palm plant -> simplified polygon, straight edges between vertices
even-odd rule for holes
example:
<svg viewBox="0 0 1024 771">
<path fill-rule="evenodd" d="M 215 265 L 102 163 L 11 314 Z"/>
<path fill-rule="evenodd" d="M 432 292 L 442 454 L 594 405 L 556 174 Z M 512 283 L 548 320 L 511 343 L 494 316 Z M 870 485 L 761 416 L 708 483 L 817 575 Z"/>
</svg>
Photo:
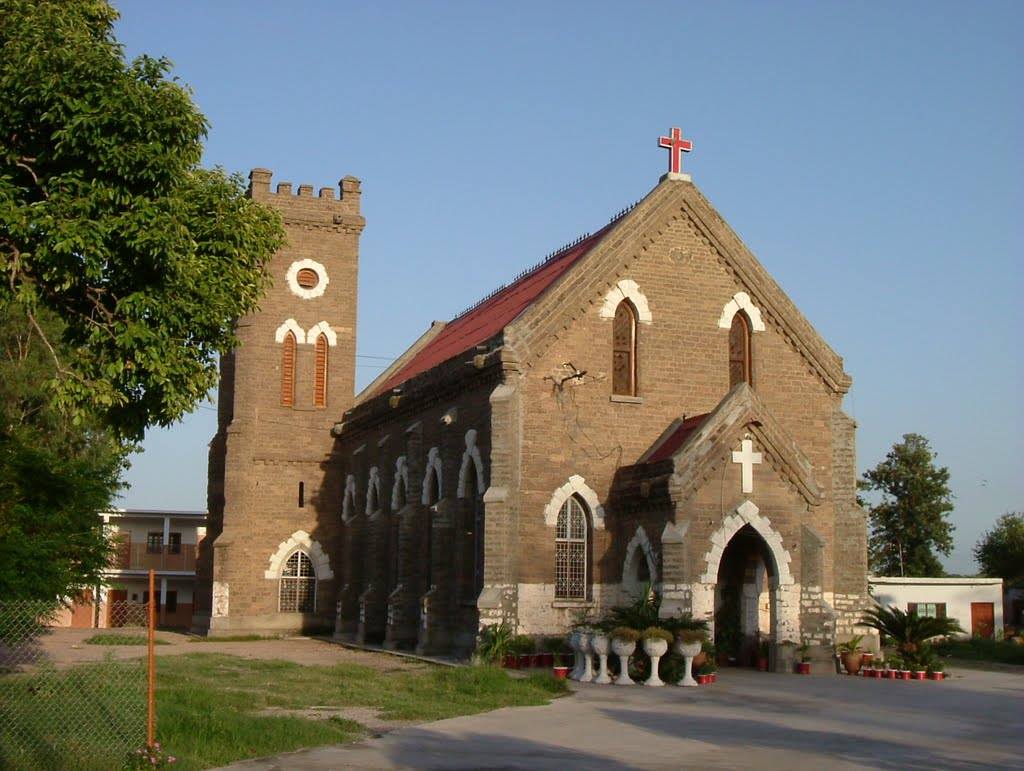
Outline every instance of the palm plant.
<svg viewBox="0 0 1024 771">
<path fill-rule="evenodd" d="M 914 611 L 905 612 L 895 606 L 878 606 L 865 612 L 859 624 L 879 630 L 883 640 L 888 639 L 904 654 L 914 654 L 931 638 L 948 635 L 963 631 L 955 619 L 920 616 Z"/>
</svg>

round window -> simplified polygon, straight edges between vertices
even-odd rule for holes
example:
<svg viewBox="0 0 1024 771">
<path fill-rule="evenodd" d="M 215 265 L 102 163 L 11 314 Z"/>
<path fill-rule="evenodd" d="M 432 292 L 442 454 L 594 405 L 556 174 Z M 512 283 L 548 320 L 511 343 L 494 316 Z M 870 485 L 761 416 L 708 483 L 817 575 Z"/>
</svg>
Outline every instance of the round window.
<svg viewBox="0 0 1024 771">
<path fill-rule="evenodd" d="M 301 268 L 296 275 L 296 281 L 299 286 L 304 289 L 313 289 L 319 284 L 320 280 L 319 276 L 316 271 L 310 268 Z"/>
</svg>

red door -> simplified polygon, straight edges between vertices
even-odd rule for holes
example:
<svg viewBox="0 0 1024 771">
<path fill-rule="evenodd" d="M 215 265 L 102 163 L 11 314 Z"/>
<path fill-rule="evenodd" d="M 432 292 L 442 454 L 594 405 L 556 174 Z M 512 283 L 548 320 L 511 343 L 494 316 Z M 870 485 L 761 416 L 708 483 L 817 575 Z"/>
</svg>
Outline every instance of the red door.
<svg viewBox="0 0 1024 771">
<path fill-rule="evenodd" d="M 971 635 L 988 639 L 992 639 L 994 635 L 994 603 L 982 603 L 971 602 Z"/>
</svg>

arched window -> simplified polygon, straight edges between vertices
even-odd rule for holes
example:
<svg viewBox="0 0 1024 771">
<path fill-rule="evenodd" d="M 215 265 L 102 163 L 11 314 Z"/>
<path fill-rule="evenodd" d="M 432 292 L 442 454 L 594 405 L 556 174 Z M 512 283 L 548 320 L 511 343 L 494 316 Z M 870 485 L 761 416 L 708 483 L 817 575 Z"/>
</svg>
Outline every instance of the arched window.
<svg viewBox="0 0 1024 771">
<path fill-rule="evenodd" d="M 588 553 L 590 524 L 588 511 L 582 500 L 574 494 L 566 500 L 559 511 L 556 528 L 555 591 L 555 599 L 587 599 L 589 594 Z"/>
<path fill-rule="evenodd" d="M 752 386 L 751 328 L 749 319 L 744 311 L 739 311 L 734 314 L 729 333 L 729 367 L 730 389 L 740 383 L 745 382 Z"/>
<path fill-rule="evenodd" d="M 637 396 L 637 316 L 635 306 L 628 300 L 622 300 L 616 308 L 613 323 L 613 363 L 612 393 L 616 395 Z"/>
<path fill-rule="evenodd" d="M 427 488 L 426 493 L 427 507 L 425 549 L 425 566 L 426 588 L 428 591 L 433 583 L 433 556 L 435 545 L 434 526 L 435 508 L 440 499 L 440 482 L 436 469 L 431 468 L 428 472 L 426 479 Z"/>
<path fill-rule="evenodd" d="M 296 338 L 293 332 L 289 331 L 284 336 L 282 349 L 281 372 L 281 391 L 280 402 L 282 406 L 291 407 L 294 403 L 296 347 Z"/>
<path fill-rule="evenodd" d="M 302 551 L 296 551 L 287 560 L 281 574 L 279 590 L 279 612 L 290 612 L 314 613 L 316 609 L 316 580 L 314 568 L 308 555 Z"/>
<path fill-rule="evenodd" d="M 482 497 L 477 488 L 477 481 L 475 473 L 471 473 L 466 476 L 464 494 L 462 501 L 464 508 L 464 519 L 460 583 L 462 599 L 467 602 L 475 601 L 483 587 L 483 578 L 484 508 Z"/>
<path fill-rule="evenodd" d="M 326 407 L 328 354 L 328 340 L 326 334 L 322 333 L 317 336 L 315 346 L 315 367 L 313 403 L 315 407 Z"/>
</svg>

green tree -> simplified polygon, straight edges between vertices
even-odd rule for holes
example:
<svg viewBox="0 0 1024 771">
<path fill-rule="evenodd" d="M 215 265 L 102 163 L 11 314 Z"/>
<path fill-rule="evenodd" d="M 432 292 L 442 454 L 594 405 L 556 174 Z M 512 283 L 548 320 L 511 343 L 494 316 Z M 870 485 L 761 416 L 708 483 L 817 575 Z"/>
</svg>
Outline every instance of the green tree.
<svg viewBox="0 0 1024 771">
<path fill-rule="evenodd" d="M 267 281 L 264 267 L 284 236 L 276 214 L 245 196 L 242 179 L 199 167 L 207 124 L 184 87 L 168 77 L 170 62 L 143 56 L 127 63 L 111 29 L 118 13 L 102 0 L 0 0 L 0 283 L 0 306 L 19 306 L 54 362 L 50 387 L 55 403 L 78 417 L 97 415 L 119 435 L 136 440 L 148 425 L 172 423 L 197 404 L 215 383 L 217 356 L 234 346 L 233 322 L 256 308 Z M 38 318 L 47 311 L 60 323 L 60 339 L 53 340 Z"/>
<path fill-rule="evenodd" d="M 880 503 L 869 508 L 870 527 L 869 554 L 872 570 L 879 575 L 915 576 L 922 577 L 944 575 L 943 568 L 935 552 L 949 555 L 953 547 L 952 534 L 954 527 L 947 519 L 953 508 L 948 468 L 935 466 L 935 457 L 925 437 L 911 433 L 903 436 L 903 441 L 895 444 L 882 462 L 864 474 L 859 486 L 862 491 L 874 491 L 881 494 Z"/>
<path fill-rule="evenodd" d="M 974 547 L 973 554 L 984 576 L 1003 578 L 1007 587 L 1024 587 L 1024 512 L 1008 512 L 999 518 L 992 529 L 985 534 Z"/>
<path fill-rule="evenodd" d="M 108 561 L 109 550 L 97 512 L 109 506 L 131 447 L 118 440 L 108 428 L 87 417 L 76 422 L 54 405 L 45 384 L 53 375 L 53 361 L 40 335 L 24 313 L 14 306 L 0 309 L 0 521 L 0 599 L 48 599 L 74 595 L 78 589 L 95 584 Z M 60 323 L 44 310 L 40 310 L 35 323 L 55 340 L 60 338 Z"/>
<path fill-rule="evenodd" d="M 216 359 L 235 345 L 234 322 L 256 308 L 268 281 L 265 266 L 284 238 L 278 215 L 246 197 L 242 178 L 199 166 L 208 123 L 192 102 L 189 90 L 171 78 L 169 61 L 142 56 L 127 63 L 112 30 L 117 14 L 104 0 L 0 0 L 0 343 L 0 597 L 55 597 L 93 583 L 110 555 L 96 513 L 111 505 L 130 451 L 147 426 L 171 424 L 196 405 L 217 381 Z"/>
</svg>

